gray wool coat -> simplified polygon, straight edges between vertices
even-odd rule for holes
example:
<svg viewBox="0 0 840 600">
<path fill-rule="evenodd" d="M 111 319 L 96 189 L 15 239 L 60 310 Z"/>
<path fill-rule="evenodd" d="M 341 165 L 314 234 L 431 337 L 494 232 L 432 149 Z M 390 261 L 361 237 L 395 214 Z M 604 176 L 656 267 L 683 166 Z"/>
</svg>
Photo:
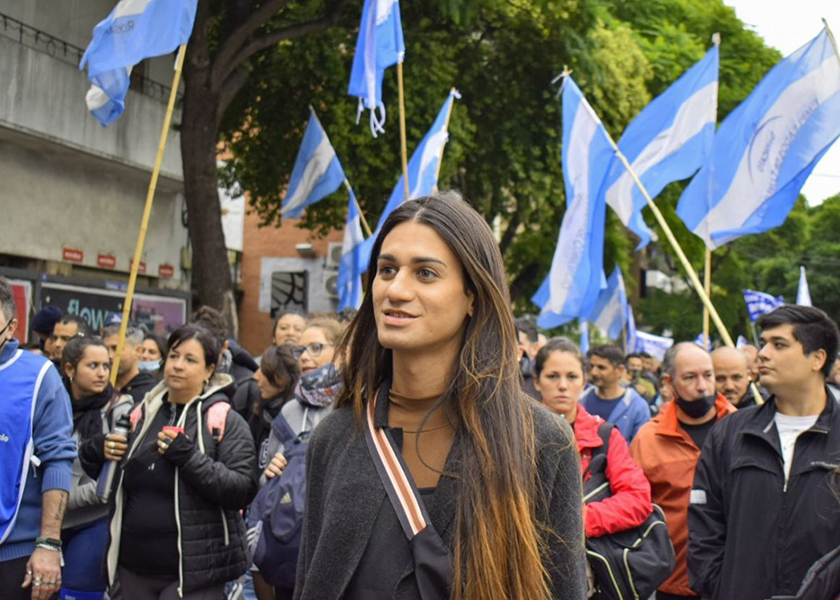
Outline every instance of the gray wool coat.
<svg viewBox="0 0 840 600">
<path fill-rule="evenodd" d="M 336 410 L 322 421 L 310 439 L 307 458 L 307 498 L 294 599 L 299 600 L 332 600 L 344 598 L 372 535 L 377 517 L 391 505 L 370 455 L 362 432 L 357 428 L 351 407 L 343 407 Z M 586 598 L 586 567 L 579 460 L 573 434 L 568 425 L 534 402 L 533 409 L 538 455 L 538 484 L 545 501 L 538 508 L 536 517 L 556 535 L 549 536 L 546 566 L 550 579 L 552 597 L 573 600 Z M 455 510 L 458 491 L 457 480 L 444 476 L 439 481 L 432 504 L 427 506 L 432 524 L 452 553 L 454 549 Z M 405 563 L 399 585 L 386 596 L 398 600 L 419 599 L 409 545 L 394 515 L 394 531 L 399 532 L 387 538 L 394 548 L 393 559 Z M 460 433 L 456 437 L 444 471 L 452 469 L 463 445 Z M 388 402 L 376 406 L 375 426 L 387 425 Z M 397 444 L 402 445 L 401 429 L 390 429 Z"/>
</svg>

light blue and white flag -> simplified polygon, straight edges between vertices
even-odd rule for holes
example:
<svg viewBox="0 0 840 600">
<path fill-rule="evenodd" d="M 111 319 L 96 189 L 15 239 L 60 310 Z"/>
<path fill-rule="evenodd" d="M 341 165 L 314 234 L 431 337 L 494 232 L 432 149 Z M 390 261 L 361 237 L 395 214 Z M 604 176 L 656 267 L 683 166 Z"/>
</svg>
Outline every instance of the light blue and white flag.
<svg viewBox="0 0 840 600">
<path fill-rule="evenodd" d="M 751 344 L 750 343 L 748 339 L 741 335 L 740 334 L 737 339 L 735 347 L 739 349 L 746 346 Z"/>
<path fill-rule="evenodd" d="M 800 276 L 797 294 L 796 304 L 804 306 L 813 306 L 807 280 L 805 266 L 800 266 Z"/>
<path fill-rule="evenodd" d="M 662 94 L 653 100 L 627 127 L 618 143 L 621 150 L 653 199 L 670 183 L 688 178 L 704 165 L 710 156 L 714 137 L 717 110 L 719 47 L 716 43 L 704 57 L 687 71 Z M 642 210 L 647 203 L 624 166 L 616 156 L 612 162 L 605 187 L 607 203 L 618 215 L 622 222 L 641 239 L 639 248 L 646 246 L 652 236 L 642 217 Z"/>
<path fill-rule="evenodd" d="M 637 339 L 636 352 L 646 352 L 652 356 L 662 360 L 667 350 L 674 344 L 674 340 L 671 338 L 659 336 L 641 331 L 636 332 Z"/>
<path fill-rule="evenodd" d="M 589 316 L 589 320 L 614 341 L 620 339 L 625 323 L 627 311 L 627 297 L 623 278 L 620 270 L 618 266 L 607 281 L 607 286 L 600 293 L 592 312 Z"/>
<path fill-rule="evenodd" d="M 773 68 L 746 99 L 724 121 L 716 134 L 712 157 L 685 190 L 680 200 L 677 212 L 689 229 L 704 240 L 708 248 L 715 249 L 743 235 L 761 233 L 782 224 L 796 201 L 801 188 L 819 160 L 840 134 L 840 62 L 825 28 L 819 35 Z"/>
<path fill-rule="evenodd" d="M 371 110 L 370 119 L 371 134 L 375 137 L 383 131 L 386 118 L 385 108 L 382 99 L 382 85 L 385 69 L 403 61 L 405 50 L 398 0 L 365 0 L 347 94 L 359 97 L 357 123 L 365 108 Z"/>
<path fill-rule="evenodd" d="M 702 348 L 704 348 L 707 352 L 711 352 L 713 347 L 712 343 L 711 336 L 706 337 L 702 332 L 692 341 L 697 345 Z"/>
<path fill-rule="evenodd" d="M 579 330 L 580 340 L 579 347 L 582 353 L 585 355 L 587 354 L 590 348 L 589 331 L 589 322 L 585 319 L 579 319 Z"/>
<path fill-rule="evenodd" d="M 342 258 L 339 266 L 337 286 L 339 299 L 338 308 L 339 312 L 345 308 L 357 308 L 361 306 L 363 294 L 362 281 L 361 246 L 364 240 L 361 224 L 361 220 L 354 193 L 350 188 L 350 196 L 342 249 Z"/>
<path fill-rule="evenodd" d="M 85 97 L 90 112 L 105 126 L 117 119 L 125 110 L 125 98 L 129 88 L 131 68 L 146 58 L 172 53 L 189 40 L 195 19 L 197 0 L 121 0 L 106 18 L 94 27 L 92 40 L 80 61 L 80 69 L 88 68 L 88 75 L 92 86 Z"/>
<path fill-rule="evenodd" d="M 603 254 L 606 204 L 600 191 L 614 151 L 608 133 L 572 78 L 568 75 L 564 82 L 562 92 L 563 137 L 562 142 L 562 158 L 567 206 L 549 274 L 532 299 L 542 310 L 537 322 L 541 328 L 548 329 L 561 325 L 577 317 L 589 315 L 598 299 L 603 278 Z"/>
<path fill-rule="evenodd" d="M 628 302 L 626 306 L 626 316 L 625 314 L 626 328 L 625 353 L 626 354 L 639 351 L 637 345 L 638 347 L 637 331 L 635 323 L 635 319 L 633 314 L 632 307 Z"/>
<path fill-rule="evenodd" d="M 346 178 L 335 151 L 314 111 L 310 108 L 310 118 L 292 171 L 288 188 L 281 209 L 282 217 L 299 218 L 306 207 L 317 202 L 328 195 L 336 191 Z"/>
<path fill-rule="evenodd" d="M 762 316 L 771 312 L 777 308 L 784 305 L 783 296 L 774 297 L 767 293 L 746 289 L 743 292 L 749 315 L 750 321 L 755 322 Z"/>
<path fill-rule="evenodd" d="M 409 188 L 409 200 L 428 196 L 437 191 L 438 175 L 445 146 L 448 140 L 448 119 L 454 99 L 461 97 L 459 92 L 453 89 L 442 106 L 433 124 L 414 152 L 408 164 Z M 404 179 L 401 175 L 379 219 L 377 227 L 372 236 L 366 240 L 363 246 L 363 259 L 366 267 L 375 241 L 388 216 L 406 201 Z"/>
</svg>

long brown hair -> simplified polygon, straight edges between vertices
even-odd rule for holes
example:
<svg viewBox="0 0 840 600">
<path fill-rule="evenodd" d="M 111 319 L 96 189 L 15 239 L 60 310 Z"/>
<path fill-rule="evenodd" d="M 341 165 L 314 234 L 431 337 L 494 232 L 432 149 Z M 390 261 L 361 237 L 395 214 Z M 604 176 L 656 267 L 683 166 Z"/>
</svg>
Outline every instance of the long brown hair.
<svg viewBox="0 0 840 600">
<path fill-rule="evenodd" d="M 502 258 L 489 226 L 458 194 L 450 192 L 404 203 L 388 217 L 373 247 L 368 270 L 369 276 L 362 306 L 345 333 L 337 353 L 342 354 L 349 345 L 349 359 L 343 370 L 345 386 L 336 406 L 352 405 L 360 427 L 366 396 L 391 375 L 392 354 L 379 343 L 374 313 L 372 289 L 382 242 L 397 225 L 410 221 L 431 226 L 462 262 L 466 289 L 474 295 L 473 315 L 467 319 L 458 361 L 454 366 L 449 384 L 438 403 L 463 431 L 463 453 L 453 474 L 459 480 L 454 547 L 455 584 L 450 597 L 454 600 L 537 599 L 549 597 L 548 575 L 542 561 L 546 531 L 536 521 L 536 507 L 541 501 L 538 488 L 533 414 L 527 397 L 521 391 L 516 351 L 517 339 Z"/>
</svg>

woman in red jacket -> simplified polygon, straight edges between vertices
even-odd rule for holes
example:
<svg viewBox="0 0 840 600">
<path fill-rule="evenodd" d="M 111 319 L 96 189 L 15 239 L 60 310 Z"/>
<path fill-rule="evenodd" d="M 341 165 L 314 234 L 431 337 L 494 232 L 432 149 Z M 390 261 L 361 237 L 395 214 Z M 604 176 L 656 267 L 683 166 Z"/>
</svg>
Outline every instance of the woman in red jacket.
<svg viewBox="0 0 840 600">
<path fill-rule="evenodd" d="M 589 414 L 578 402 L 585 385 L 583 356 L 577 346 L 563 338 L 553 338 L 539 352 L 535 361 L 535 385 L 546 408 L 564 417 L 573 427 L 580 456 L 581 472 L 584 473 L 592 457 L 593 450 L 604 444 L 598 433 L 598 426 L 603 422 L 600 417 Z M 650 485 L 640 467 L 636 465 L 629 453 L 627 443 L 616 427 L 611 429 L 605 474 L 610 484 L 611 496 L 604 500 L 587 504 L 585 514 L 585 533 L 587 537 L 596 537 L 640 526 L 652 512 Z"/>
</svg>

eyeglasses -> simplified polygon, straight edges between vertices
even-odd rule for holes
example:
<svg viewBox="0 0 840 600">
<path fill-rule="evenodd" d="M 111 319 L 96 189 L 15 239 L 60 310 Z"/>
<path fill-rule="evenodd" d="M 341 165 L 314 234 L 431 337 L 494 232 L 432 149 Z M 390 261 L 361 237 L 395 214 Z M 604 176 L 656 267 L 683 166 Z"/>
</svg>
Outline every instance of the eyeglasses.
<svg viewBox="0 0 840 600">
<path fill-rule="evenodd" d="M 313 342 L 305 346 L 297 346 L 292 348 L 292 353 L 295 359 L 300 359 L 304 352 L 308 352 L 311 357 L 318 357 L 325 347 L 330 347 L 334 344 Z"/>
</svg>

